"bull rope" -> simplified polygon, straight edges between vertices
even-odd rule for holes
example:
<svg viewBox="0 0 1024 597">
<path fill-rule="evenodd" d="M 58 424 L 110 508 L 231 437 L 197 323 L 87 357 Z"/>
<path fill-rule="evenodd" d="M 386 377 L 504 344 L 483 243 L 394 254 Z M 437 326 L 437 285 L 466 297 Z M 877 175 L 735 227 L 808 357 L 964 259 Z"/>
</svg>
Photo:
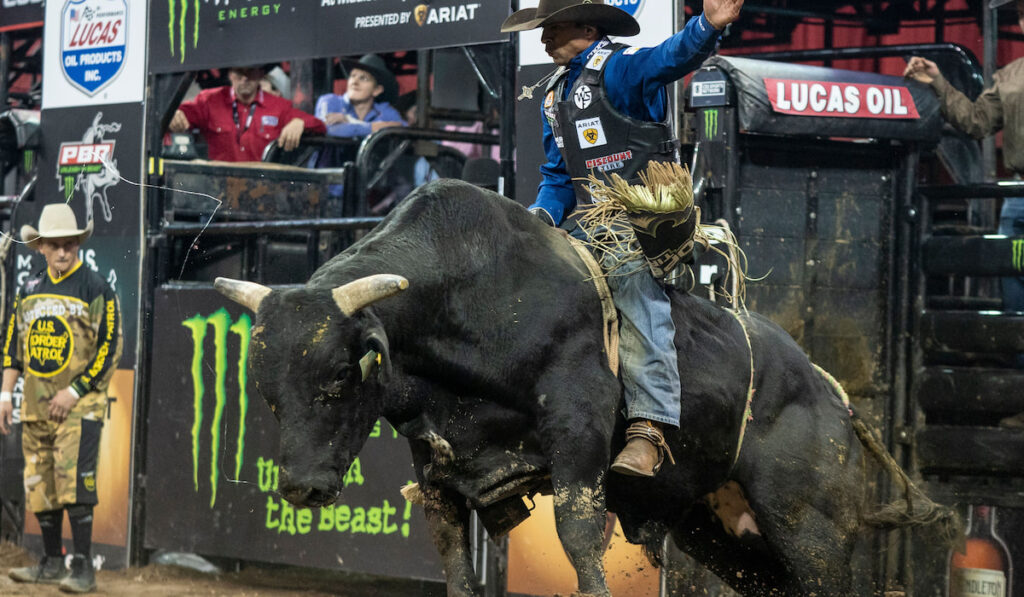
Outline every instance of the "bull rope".
<svg viewBox="0 0 1024 597">
<path fill-rule="evenodd" d="M 752 403 L 755 391 L 754 384 L 754 375 L 755 373 L 753 352 L 749 332 L 738 310 L 730 309 L 726 310 L 734 316 L 742 329 L 750 357 L 750 375 L 747 394 L 736 448 L 733 462 L 730 468 L 730 475 L 737 464 L 740 454 L 748 424 L 753 420 L 752 407 Z"/>
<path fill-rule="evenodd" d="M 619 366 L 619 356 L 618 352 L 619 342 L 617 311 L 613 301 L 612 296 L 603 272 L 600 266 L 589 249 L 587 244 L 570 236 L 566 236 L 587 268 L 601 302 L 603 319 L 602 334 L 609 367 L 614 375 L 618 376 Z"/>
</svg>

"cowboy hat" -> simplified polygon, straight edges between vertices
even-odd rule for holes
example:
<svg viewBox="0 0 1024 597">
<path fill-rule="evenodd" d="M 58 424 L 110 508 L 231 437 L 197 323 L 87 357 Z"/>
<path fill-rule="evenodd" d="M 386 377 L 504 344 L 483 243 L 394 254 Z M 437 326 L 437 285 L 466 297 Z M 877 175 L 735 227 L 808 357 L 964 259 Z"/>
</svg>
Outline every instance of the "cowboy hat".
<svg viewBox="0 0 1024 597">
<path fill-rule="evenodd" d="M 605 34 L 619 36 L 634 36 L 640 32 L 639 23 L 628 13 L 616 7 L 605 4 L 604 0 L 540 0 L 538 7 L 521 9 L 510 15 L 501 26 L 501 32 L 515 32 L 535 29 L 558 23 L 571 23 L 575 22 L 599 27 Z"/>
<path fill-rule="evenodd" d="M 396 79 L 392 72 L 388 69 L 383 58 L 376 54 L 366 54 L 357 61 L 343 58 L 342 62 L 347 72 L 356 69 L 364 70 L 372 75 L 375 79 L 384 89 L 383 93 L 379 97 L 380 101 L 391 103 L 397 99 L 398 95 L 399 87 Z"/>
<path fill-rule="evenodd" d="M 91 219 L 84 229 L 79 229 L 76 217 L 70 205 L 63 203 L 45 205 L 39 219 L 39 229 L 27 224 L 22 226 L 20 233 L 22 239 L 30 249 L 36 250 L 40 240 L 45 239 L 65 238 L 78 237 L 78 242 L 82 243 L 91 236 L 93 228 Z"/>
</svg>

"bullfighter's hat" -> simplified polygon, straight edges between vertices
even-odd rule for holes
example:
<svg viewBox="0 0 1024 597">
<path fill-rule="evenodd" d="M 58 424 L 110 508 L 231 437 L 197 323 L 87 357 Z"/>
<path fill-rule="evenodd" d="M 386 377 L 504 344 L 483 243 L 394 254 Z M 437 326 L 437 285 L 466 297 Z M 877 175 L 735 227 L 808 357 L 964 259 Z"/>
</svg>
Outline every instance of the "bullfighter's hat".
<svg viewBox="0 0 1024 597">
<path fill-rule="evenodd" d="M 602 0 L 541 0 L 536 8 L 524 8 L 510 15 L 501 26 L 501 32 L 514 32 L 531 30 L 558 23 L 580 23 L 599 27 L 605 34 L 619 36 L 634 36 L 640 32 L 640 25 L 632 15 L 618 8 L 607 4 Z"/>
<path fill-rule="evenodd" d="M 83 230 L 78 228 L 77 219 L 70 205 L 63 203 L 55 203 L 44 206 L 40 216 L 38 229 L 28 224 L 22 226 L 20 233 L 22 239 L 30 249 L 37 249 L 39 241 L 45 239 L 66 238 L 77 237 L 79 243 L 83 242 L 91 236 L 93 229 L 91 220 Z"/>
</svg>

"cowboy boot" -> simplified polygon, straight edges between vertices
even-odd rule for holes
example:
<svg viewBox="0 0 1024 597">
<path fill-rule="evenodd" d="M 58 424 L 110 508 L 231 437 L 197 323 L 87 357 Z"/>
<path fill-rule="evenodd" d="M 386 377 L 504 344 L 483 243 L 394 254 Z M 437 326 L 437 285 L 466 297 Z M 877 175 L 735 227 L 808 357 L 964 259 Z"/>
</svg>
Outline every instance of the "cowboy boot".
<svg viewBox="0 0 1024 597">
<path fill-rule="evenodd" d="M 625 475 L 647 477 L 653 477 L 659 470 L 667 453 L 670 461 L 674 465 L 674 460 L 658 424 L 647 420 L 641 420 L 631 423 L 626 432 L 627 444 L 615 459 L 611 467 L 612 471 Z"/>
</svg>

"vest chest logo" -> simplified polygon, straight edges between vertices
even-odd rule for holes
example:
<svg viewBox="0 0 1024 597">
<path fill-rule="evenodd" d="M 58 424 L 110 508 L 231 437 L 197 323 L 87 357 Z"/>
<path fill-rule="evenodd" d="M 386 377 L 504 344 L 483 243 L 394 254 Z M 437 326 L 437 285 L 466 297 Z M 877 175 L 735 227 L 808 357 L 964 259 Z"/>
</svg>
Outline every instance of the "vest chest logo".
<svg viewBox="0 0 1024 597">
<path fill-rule="evenodd" d="M 29 328 L 27 336 L 27 366 L 30 373 L 39 377 L 52 377 L 63 371 L 70 362 L 74 347 L 74 338 L 69 325 L 65 319 L 58 315 L 47 315 L 34 320 Z"/>
<path fill-rule="evenodd" d="M 601 172 L 606 172 L 614 170 L 621 169 L 625 166 L 625 162 L 632 159 L 633 155 L 631 151 L 627 151 L 587 160 L 586 167 L 589 170 L 596 169 Z"/>
<path fill-rule="evenodd" d="M 582 85 L 574 92 L 574 103 L 581 111 L 587 108 L 592 104 L 593 98 L 593 94 L 589 85 Z"/>
<path fill-rule="evenodd" d="M 546 96 L 543 106 L 546 109 L 550 109 L 554 105 L 555 97 L 555 91 L 551 89 Z"/>
<path fill-rule="evenodd" d="M 585 149 L 602 146 L 607 144 L 607 140 L 600 117 L 590 119 L 580 120 L 575 122 L 578 135 L 580 148 Z"/>
</svg>

